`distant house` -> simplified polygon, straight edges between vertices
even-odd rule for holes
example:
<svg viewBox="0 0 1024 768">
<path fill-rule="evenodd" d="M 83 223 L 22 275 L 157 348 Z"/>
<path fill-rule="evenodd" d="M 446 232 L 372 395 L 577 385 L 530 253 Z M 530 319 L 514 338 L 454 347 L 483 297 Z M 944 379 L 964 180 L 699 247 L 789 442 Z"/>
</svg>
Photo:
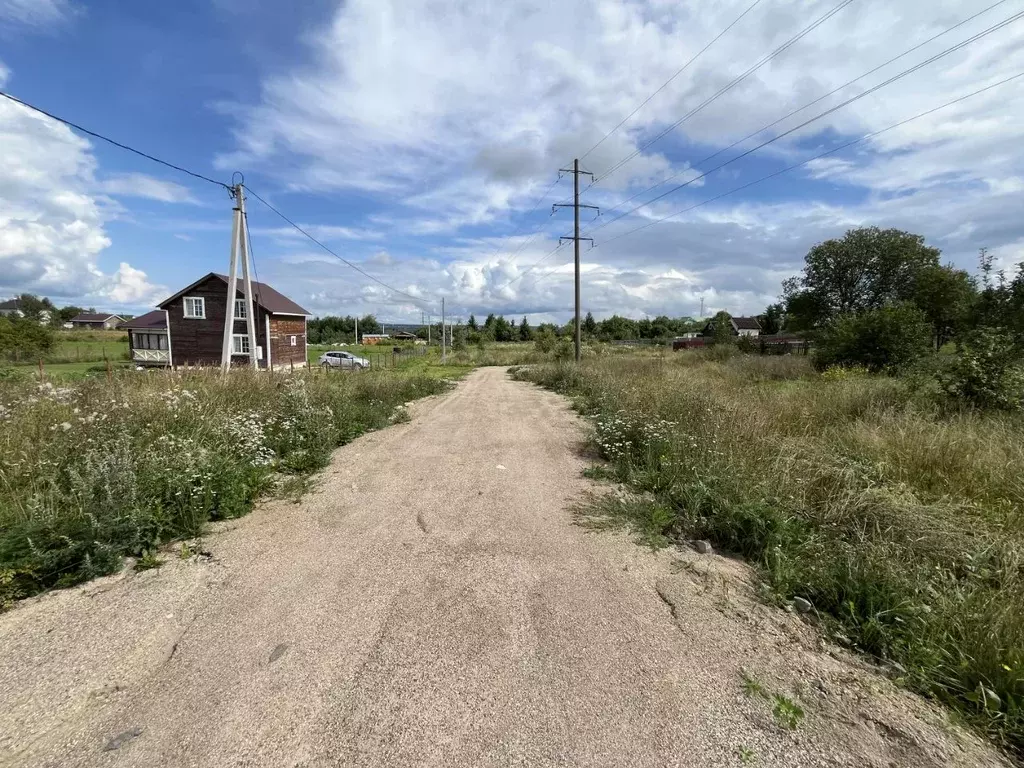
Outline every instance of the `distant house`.
<svg viewBox="0 0 1024 768">
<path fill-rule="evenodd" d="M 114 329 L 121 323 L 125 321 L 125 318 L 111 313 L 81 313 L 70 319 L 73 328 Z"/>
<path fill-rule="evenodd" d="M 363 334 L 361 338 L 363 345 L 376 345 L 385 341 L 391 338 L 391 336 L 387 334 Z"/>
<path fill-rule="evenodd" d="M 21 301 L 17 298 L 13 298 L 0 303 L 0 316 L 8 316 L 23 317 L 24 313 L 20 307 Z"/>
<path fill-rule="evenodd" d="M 141 365 L 220 365 L 228 304 L 228 276 L 211 272 L 159 304 L 159 309 L 121 324 L 128 331 L 132 360 Z M 307 357 L 306 320 L 309 312 L 267 284 L 253 281 L 252 285 L 255 316 L 256 355 L 262 367 L 285 368 L 306 366 Z M 250 352 L 246 321 L 247 309 L 240 280 L 230 303 L 233 321 L 231 353 L 236 364 L 247 364 Z"/>
<path fill-rule="evenodd" d="M 732 317 L 730 320 L 732 330 L 730 335 L 737 336 L 751 336 L 755 337 L 760 335 L 761 328 L 756 318 L 752 317 Z M 710 337 L 714 336 L 715 328 L 715 322 L 713 319 L 707 323 L 702 331 L 702 335 L 706 337 Z"/>
<path fill-rule="evenodd" d="M 392 334 L 392 338 L 396 340 L 403 341 L 414 341 L 418 339 L 417 334 L 406 331 L 400 331 Z"/>
</svg>

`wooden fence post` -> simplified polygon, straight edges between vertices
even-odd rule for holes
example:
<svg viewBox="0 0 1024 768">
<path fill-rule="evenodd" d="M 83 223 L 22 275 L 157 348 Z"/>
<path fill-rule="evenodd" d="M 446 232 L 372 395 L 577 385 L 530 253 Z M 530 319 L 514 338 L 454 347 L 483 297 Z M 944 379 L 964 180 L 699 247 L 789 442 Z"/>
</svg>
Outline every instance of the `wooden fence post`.
<svg viewBox="0 0 1024 768">
<path fill-rule="evenodd" d="M 38 362 L 39 370 L 40 383 L 43 383 L 45 380 L 45 376 L 43 359 L 40 357 Z"/>
</svg>

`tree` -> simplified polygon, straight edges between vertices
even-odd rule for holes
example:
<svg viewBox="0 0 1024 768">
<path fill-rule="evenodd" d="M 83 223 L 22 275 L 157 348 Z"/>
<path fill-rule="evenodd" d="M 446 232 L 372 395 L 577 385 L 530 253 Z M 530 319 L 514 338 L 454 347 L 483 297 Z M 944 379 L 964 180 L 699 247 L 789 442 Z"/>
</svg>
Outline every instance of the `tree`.
<svg viewBox="0 0 1024 768">
<path fill-rule="evenodd" d="M 731 319 L 731 315 L 725 311 L 719 311 L 713 318 L 711 322 L 713 331 L 713 342 L 716 346 L 735 343 Z"/>
<path fill-rule="evenodd" d="M 73 305 L 68 305 L 57 310 L 56 316 L 57 320 L 61 323 L 69 322 L 74 317 L 86 311 L 81 307 Z"/>
<path fill-rule="evenodd" d="M 950 340 L 965 327 L 977 297 L 977 291 L 974 281 L 966 271 L 954 269 L 952 265 L 924 267 L 918 275 L 913 299 L 915 304 L 924 312 L 932 326 L 933 341 L 937 349 Z"/>
<path fill-rule="evenodd" d="M 639 337 L 638 324 L 636 321 L 616 315 L 613 316 L 601 321 L 598 325 L 599 329 L 598 334 L 604 340 L 618 340 L 635 339 Z"/>
<path fill-rule="evenodd" d="M 41 326 L 37 319 L 27 316 L 23 318 L 0 316 L 0 355 L 3 359 L 26 361 L 36 359 L 53 348 L 56 342 L 54 331 L 48 326 Z"/>
<path fill-rule="evenodd" d="M 529 325 L 526 317 L 524 316 L 521 321 L 519 327 L 519 336 L 520 340 L 525 342 L 533 339 L 533 332 Z"/>
<path fill-rule="evenodd" d="M 499 342 L 506 342 L 515 340 L 513 327 L 504 316 L 498 316 L 493 322 L 491 326 L 494 334 L 494 339 Z"/>
<path fill-rule="evenodd" d="M 598 327 L 597 323 L 594 318 L 592 313 L 588 311 L 582 324 L 582 331 L 591 336 L 597 333 Z"/>
<path fill-rule="evenodd" d="M 869 309 L 857 314 L 849 313 L 832 320 L 819 334 L 815 349 L 815 365 L 822 369 L 832 366 L 863 366 L 873 372 L 898 372 L 928 352 L 931 342 L 931 326 L 926 315 L 913 303 L 906 302 L 874 309 Z"/>
<path fill-rule="evenodd" d="M 381 325 L 373 314 L 368 314 L 359 320 L 359 332 L 360 336 L 367 333 L 373 334 L 377 334 L 381 332 Z"/>
<path fill-rule="evenodd" d="M 844 314 L 880 308 L 889 304 L 913 299 L 919 276 L 926 267 L 938 266 L 940 250 L 924 245 L 924 237 L 895 229 L 882 230 L 876 227 L 849 230 L 840 240 L 832 239 L 816 245 L 806 254 L 803 274 L 784 282 L 784 294 L 787 312 L 796 327 L 806 329 L 820 327 Z"/>
<path fill-rule="evenodd" d="M 33 294 L 27 293 L 23 293 L 17 297 L 18 303 L 18 307 L 25 317 L 34 320 L 38 322 L 41 318 L 43 312 L 48 313 L 50 319 L 53 320 L 57 312 L 56 308 L 50 300 L 51 299 L 45 297 L 41 298 Z"/>
<path fill-rule="evenodd" d="M 475 331 L 479 329 L 475 317 L 475 315 L 471 314 L 467 323 L 468 327 L 471 331 Z"/>
<path fill-rule="evenodd" d="M 772 335 L 780 333 L 784 327 L 785 315 L 784 307 L 782 303 L 773 303 L 766 308 L 764 313 L 757 317 L 763 334 Z"/>
</svg>

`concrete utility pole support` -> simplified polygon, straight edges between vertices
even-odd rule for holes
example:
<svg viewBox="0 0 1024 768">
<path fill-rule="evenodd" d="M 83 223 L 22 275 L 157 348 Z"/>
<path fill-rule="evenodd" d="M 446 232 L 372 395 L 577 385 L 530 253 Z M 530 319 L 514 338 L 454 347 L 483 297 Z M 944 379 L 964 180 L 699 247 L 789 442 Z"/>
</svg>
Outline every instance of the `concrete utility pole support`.
<svg viewBox="0 0 1024 768">
<path fill-rule="evenodd" d="M 244 185 L 241 183 L 234 185 L 232 193 L 235 204 L 233 211 L 233 219 L 229 274 L 226 298 L 224 335 L 223 339 L 221 367 L 225 373 L 230 369 L 233 352 L 233 341 L 235 302 L 237 292 L 238 264 L 242 264 L 243 291 L 246 310 L 246 324 L 250 363 L 254 368 L 258 367 L 252 289 L 249 267 L 247 230 L 245 224 L 245 204 Z"/>
<path fill-rule="evenodd" d="M 446 363 L 446 348 L 445 325 L 445 299 L 442 297 L 441 314 L 441 362 Z"/>
<path fill-rule="evenodd" d="M 588 240 L 593 244 L 593 238 L 580 238 L 579 213 L 580 208 L 590 208 L 600 212 L 598 206 L 588 205 L 581 205 L 579 201 L 579 177 L 582 173 L 593 178 L 593 174 L 579 169 L 579 159 L 574 159 L 572 169 L 560 169 L 560 173 L 572 173 L 574 177 L 574 202 L 570 204 L 556 204 L 552 206 L 552 211 L 560 207 L 572 207 L 574 211 L 574 235 L 570 237 L 561 237 L 560 242 L 564 240 L 572 240 L 574 244 L 575 286 L 574 337 L 575 345 L 575 359 L 578 364 L 581 359 L 581 313 L 580 240 Z"/>
</svg>

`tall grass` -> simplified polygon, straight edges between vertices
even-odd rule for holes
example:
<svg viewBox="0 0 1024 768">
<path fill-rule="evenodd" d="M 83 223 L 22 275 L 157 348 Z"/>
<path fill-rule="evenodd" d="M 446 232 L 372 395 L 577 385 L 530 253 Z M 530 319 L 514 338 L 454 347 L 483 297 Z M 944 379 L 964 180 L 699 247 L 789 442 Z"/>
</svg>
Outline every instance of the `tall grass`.
<svg viewBox="0 0 1024 768">
<path fill-rule="evenodd" d="M 367 431 L 385 426 L 400 414 L 403 402 L 447 389 L 446 380 L 412 373 L 368 372 L 357 375 L 300 374 L 272 377 L 242 369 L 225 378 L 211 372 L 127 372 L 61 387 L 17 378 L 0 380 L 0 606 L 47 588 L 70 585 L 117 569 L 124 555 L 139 555 L 171 538 L 197 535 L 207 521 L 245 515 L 276 473 L 305 474 L 325 465 L 332 449 Z"/>
<path fill-rule="evenodd" d="M 592 360 L 581 367 L 551 364 L 519 369 L 515 375 L 571 395 L 596 424 L 594 440 L 616 478 L 640 493 L 633 501 L 610 498 L 592 512 L 629 520 L 653 542 L 677 535 L 711 539 L 755 562 L 780 598 L 808 598 L 839 640 L 887 662 L 909 687 L 949 703 L 1003 744 L 1024 752 L 1024 473 L 1024 417 L 945 411 L 904 380 L 851 373 L 820 376 L 800 357 L 738 357 L 717 363 L 702 354 L 682 353 L 664 361 L 612 357 Z"/>
</svg>

